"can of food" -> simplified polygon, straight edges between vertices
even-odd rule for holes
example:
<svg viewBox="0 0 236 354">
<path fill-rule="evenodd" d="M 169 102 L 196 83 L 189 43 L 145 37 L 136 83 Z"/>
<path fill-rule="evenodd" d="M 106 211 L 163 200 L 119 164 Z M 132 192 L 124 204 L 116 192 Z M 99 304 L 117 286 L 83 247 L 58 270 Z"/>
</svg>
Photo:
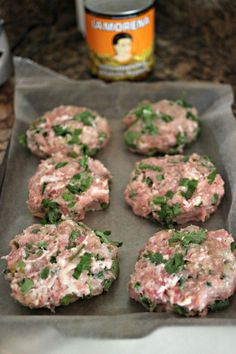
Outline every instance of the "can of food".
<svg viewBox="0 0 236 354">
<path fill-rule="evenodd" d="M 86 20 L 86 36 L 89 53 L 91 74 L 107 81 L 122 80 L 135 80 L 144 79 L 152 71 L 154 60 L 154 45 L 155 23 L 155 0 L 85 0 Z"/>
</svg>

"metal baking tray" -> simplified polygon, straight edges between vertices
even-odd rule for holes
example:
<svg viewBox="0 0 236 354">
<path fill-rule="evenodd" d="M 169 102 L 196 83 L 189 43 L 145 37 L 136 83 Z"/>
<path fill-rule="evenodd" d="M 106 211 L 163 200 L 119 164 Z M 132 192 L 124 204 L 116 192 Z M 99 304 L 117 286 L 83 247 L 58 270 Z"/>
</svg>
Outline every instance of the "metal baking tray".
<svg viewBox="0 0 236 354">
<path fill-rule="evenodd" d="M 24 325 L 24 331 L 36 331 L 40 328 L 54 327 L 65 334 L 109 338 L 138 338 L 146 335 L 156 328 L 165 326 L 216 325 L 236 324 L 236 296 L 232 297 L 231 305 L 227 310 L 210 314 L 205 318 L 182 318 L 174 314 L 166 313 L 147 313 L 141 305 L 129 299 L 127 288 L 129 276 L 133 271 L 138 252 L 144 244 L 160 227 L 146 220 L 135 216 L 124 201 L 123 192 L 134 163 L 144 157 L 129 152 L 123 143 L 121 117 L 141 100 L 148 99 L 153 101 L 165 98 L 171 99 L 184 98 L 198 108 L 202 122 L 202 130 L 199 140 L 186 149 L 186 154 L 194 152 L 211 156 L 215 161 L 218 169 L 225 181 L 226 194 L 218 210 L 203 226 L 209 229 L 225 228 L 236 236 L 236 161 L 234 157 L 236 149 L 236 125 L 231 109 L 233 98 L 231 86 L 203 82 L 187 83 L 183 82 L 137 83 L 126 82 L 107 84 L 97 80 L 78 82 L 66 78 L 27 60 L 15 58 L 16 78 L 15 107 L 16 120 L 12 134 L 4 182 L 0 200 L 0 249 L 1 255 L 7 254 L 9 240 L 38 219 L 32 217 L 27 208 L 27 183 L 40 160 L 18 144 L 17 135 L 25 131 L 32 119 L 61 104 L 84 105 L 96 110 L 108 118 L 112 129 L 112 138 L 109 145 L 95 157 L 101 160 L 112 172 L 113 178 L 110 207 L 106 210 L 87 214 L 84 222 L 93 228 L 111 230 L 113 239 L 123 241 L 123 246 L 120 250 L 120 275 L 118 279 L 107 293 L 89 300 L 79 301 L 66 307 L 57 308 L 55 314 L 45 309 L 31 310 L 20 305 L 10 296 L 10 289 L 3 276 L 4 262 L 1 261 L 0 292 L 0 332 L 6 337 L 9 329 L 17 331 Z"/>
</svg>

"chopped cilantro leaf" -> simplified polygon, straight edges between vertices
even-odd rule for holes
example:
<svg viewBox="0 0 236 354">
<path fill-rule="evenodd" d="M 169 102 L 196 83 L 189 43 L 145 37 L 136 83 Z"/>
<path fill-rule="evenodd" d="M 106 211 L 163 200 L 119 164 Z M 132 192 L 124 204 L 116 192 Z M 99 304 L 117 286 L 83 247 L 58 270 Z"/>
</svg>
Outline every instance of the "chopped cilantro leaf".
<svg viewBox="0 0 236 354">
<path fill-rule="evenodd" d="M 173 119 L 173 116 L 167 114 L 161 113 L 160 114 L 160 119 L 165 122 L 168 123 L 172 121 L 173 121 L 174 117 Z"/>
<path fill-rule="evenodd" d="M 186 199 L 190 199 L 195 191 L 197 187 L 198 183 L 198 180 L 193 179 L 183 178 L 182 180 L 181 178 L 179 185 L 184 187 L 186 188 L 186 192 L 181 192 L 181 195 L 185 197 Z"/>
<path fill-rule="evenodd" d="M 69 191 L 73 194 L 79 194 L 86 191 L 91 185 L 93 181 L 93 177 L 88 174 L 89 173 L 85 171 L 83 172 L 82 172 L 73 176 L 69 184 L 66 186 Z"/>
<path fill-rule="evenodd" d="M 58 203 L 52 201 L 48 199 L 43 199 L 41 204 L 43 209 L 44 209 L 45 214 L 45 218 L 43 221 L 43 223 L 49 223 L 54 224 L 59 222 L 61 217 L 61 213 L 60 212 Z"/>
<path fill-rule="evenodd" d="M 55 165 L 55 169 L 58 169 L 67 165 L 69 163 L 65 161 L 64 162 L 60 162 Z"/>
<path fill-rule="evenodd" d="M 211 184 L 213 183 L 216 177 L 217 173 L 216 169 L 214 169 L 207 177 L 208 183 Z"/>
<path fill-rule="evenodd" d="M 106 139 L 107 138 L 107 134 L 105 132 L 101 132 L 98 134 L 98 138 L 99 144 L 101 144 L 102 145 Z"/>
<path fill-rule="evenodd" d="M 162 172 L 162 168 L 159 166 L 149 164 L 142 162 L 140 164 L 139 162 L 138 168 L 144 170 L 150 170 L 155 171 Z"/>
<path fill-rule="evenodd" d="M 49 268 L 47 267 L 45 267 L 40 274 L 40 278 L 44 280 L 48 278 L 49 274 Z"/>
<path fill-rule="evenodd" d="M 228 299 L 224 300 L 217 300 L 212 304 L 207 307 L 212 311 L 216 311 L 223 310 L 229 307 L 230 304 Z"/>
<path fill-rule="evenodd" d="M 172 244 L 176 242 L 180 242 L 182 246 L 187 247 L 188 247 L 189 244 L 200 244 L 204 241 L 206 240 L 207 234 L 207 230 L 203 229 L 198 229 L 200 230 L 192 231 L 173 231 L 171 238 L 169 239 L 169 243 Z"/>
<path fill-rule="evenodd" d="M 72 145 L 75 144 L 79 145 L 80 143 L 80 135 L 82 131 L 81 129 L 75 129 L 71 134 L 71 138 L 68 142 L 68 144 Z"/>
<path fill-rule="evenodd" d="M 183 255 L 180 253 L 175 253 L 165 264 L 165 268 L 166 272 L 170 274 L 175 273 L 181 270 L 182 270 L 183 266 L 184 266 L 184 262 Z"/>
<path fill-rule="evenodd" d="M 162 254 L 158 252 L 156 253 L 148 253 L 142 257 L 147 258 L 150 260 L 150 261 L 156 265 L 167 262 L 164 259 Z"/>
<path fill-rule="evenodd" d="M 111 286 L 113 282 L 113 279 L 105 279 L 104 282 L 104 286 L 103 284 L 104 290 L 104 291 L 108 291 Z"/>
<path fill-rule="evenodd" d="M 107 238 L 107 237 L 111 235 L 111 231 L 107 230 L 104 231 L 94 230 L 95 234 L 99 237 L 101 242 L 107 244 L 111 244 L 115 246 L 120 247 L 122 246 L 123 242 L 117 241 L 112 241 Z"/>
<path fill-rule="evenodd" d="M 31 290 L 34 285 L 33 280 L 28 278 L 24 278 L 19 284 L 20 286 L 20 290 L 22 293 L 24 295 Z"/>
<path fill-rule="evenodd" d="M 81 257 L 80 261 L 77 265 L 72 275 L 75 279 L 79 279 L 80 276 L 82 272 L 86 271 L 90 271 L 91 264 L 92 260 L 92 256 L 91 254 L 86 252 Z"/>
<path fill-rule="evenodd" d="M 234 240 L 231 244 L 231 251 L 234 251 L 236 248 L 236 243 Z"/>
<path fill-rule="evenodd" d="M 72 230 L 72 231 L 69 237 L 69 242 L 67 248 L 68 249 L 72 249 L 70 248 L 76 247 L 76 242 L 75 242 L 77 238 L 81 236 L 81 234 L 79 230 Z"/>
<path fill-rule="evenodd" d="M 79 161 L 81 167 L 83 167 L 85 169 L 89 168 L 88 167 L 88 156 L 86 155 L 84 155 Z"/>
<path fill-rule="evenodd" d="M 187 108 L 192 108 L 192 105 L 185 101 L 186 100 L 181 99 L 177 99 L 175 102 L 176 104 L 182 107 Z"/>
<path fill-rule="evenodd" d="M 187 311 L 184 307 L 180 306 L 175 304 L 173 307 L 173 312 L 177 313 L 178 314 L 184 316 L 182 315 L 186 315 Z"/>
<path fill-rule="evenodd" d="M 134 131 L 126 131 L 124 135 L 124 139 L 126 144 L 131 147 L 135 147 L 138 139 L 140 138 L 141 134 L 140 132 Z"/>
<path fill-rule="evenodd" d="M 53 130 L 56 136 L 60 136 L 64 137 L 68 134 L 70 134 L 70 133 L 67 128 L 65 128 L 59 125 L 55 125 L 54 127 L 53 125 Z"/>
<path fill-rule="evenodd" d="M 31 229 L 31 233 L 36 234 L 40 232 L 40 229 L 37 228 L 32 230 Z"/>
<path fill-rule="evenodd" d="M 219 197 L 220 196 L 216 193 L 215 192 L 211 199 L 211 204 L 214 205 L 218 202 Z"/>
<path fill-rule="evenodd" d="M 85 111 L 79 114 L 76 114 L 73 118 L 74 120 L 82 122 L 83 124 L 87 126 L 92 126 L 93 124 L 94 119 L 95 121 L 96 116 L 89 111 Z"/>
<path fill-rule="evenodd" d="M 199 122 L 199 118 L 196 116 L 191 112 L 187 112 L 186 117 L 187 119 L 197 122 Z"/>
<path fill-rule="evenodd" d="M 69 295 L 66 295 L 60 299 L 60 304 L 66 306 L 70 304 L 72 296 L 71 298 L 71 295 L 67 294 Z"/>
<path fill-rule="evenodd" d="M 25 268 L 25 262 L 22 260 L 20 260 L 17 264 L 17 269 L 18 267 L 19 271 L 23 272 Z"/>
</svg>

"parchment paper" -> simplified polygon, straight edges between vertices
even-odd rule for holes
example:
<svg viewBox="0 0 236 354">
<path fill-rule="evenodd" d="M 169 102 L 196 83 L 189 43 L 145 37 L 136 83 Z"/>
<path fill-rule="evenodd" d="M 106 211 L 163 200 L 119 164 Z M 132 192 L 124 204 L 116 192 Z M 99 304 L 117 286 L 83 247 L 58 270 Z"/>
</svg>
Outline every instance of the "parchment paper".
<svg viewBox="0 0 236 354">
<path fill-rule="evenodd" d="M 75 335 L 109 337 L 139 337 L 145 335 L 158 326 L 204 324 L 236 323 L 236 295 L 232 301 L 231 307 L 225 311 L 211 314 L 205 319 L 184 319 L 173 314 L 161 313 L 147 314 L 142 306 L 129 299 L 127 288 L 129 276 L 133 271 L 138 252 L 148 238 L 161 228 L 149 221 L 135 216 L 124 201 L 123 192 L 135 162 L 144 157 L 129 152 L 123 142 L 121 118 L 127 111 L 143 99 L 158 100 L 164 98 L 171 99 L 184 98 L 198 108 L 202 122 L 202 132 L 199 140 L 186 150 L 186 154 L 195 152 L 212 156 L 225 182 L 226 194 L 218 210 L 203 226 L 209 229 L 225 228 L 236 236 L 236 124 L 231 109 L 233 98 L 231 86 L 206 83 L 163 82 L 159 83 L 120 83 L 106 84 L 97 80 L 78 82 L 66 78 L 26 60 L 16 58 L 16 95 L 15 108 L 16 122 L 13 130 L 5 179 L 0 202 L 0 249 L 1 255 L 7 254 L 9 240 L 38 219 L 32 217 L 27 208 L 27 181 L 35 172 L 39 159 L 18 144 L 16 136 L 26 130 L 30 122 L 45 112 L 61 104 L 84 105 L 99 112 L 108 118 L 113 132 L 110 145 L 96 156 L 112 171 L 113 178 L 110 207 L 104 211 L 87 214 L 84 222 L 93 228 L 112 230 L 112 239 L 123 241 L 123 246 L 120 250 L 120 276 L 108 293 L 85 301 L 79 301 L 66 307 L 57 308 L 55 315 L 48 310 L 30 310 L 15 302 L 10 296 L 10 289 L 2 274 L 0 280 L 0 323 L 9 323 L 10 318 L 14 318 L 14 326 L 27 323 L 29 327 L 44 325 L 57 327 L 63 332 Z M 1 271 L 5 263 L 1 262 Z M 6 315 L 16 316 L 18 317 L 6 317 Z"/>
</svg>

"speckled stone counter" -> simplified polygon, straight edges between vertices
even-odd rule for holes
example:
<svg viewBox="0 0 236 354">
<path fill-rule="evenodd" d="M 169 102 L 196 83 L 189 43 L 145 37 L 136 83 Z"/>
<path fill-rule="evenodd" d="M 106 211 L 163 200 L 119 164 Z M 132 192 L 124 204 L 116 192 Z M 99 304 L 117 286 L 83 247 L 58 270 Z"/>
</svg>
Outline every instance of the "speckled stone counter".
<svg viewBox="0 0 236 354">
<path fill-rule="evenodd" d="M 214 12 L 214 16 L 208 13 L 205 21 L 186 21 L 186 13 L 182 22 L 179 14 L 175 18 L 168 13 L 167 9 L 161 5 L 157 12 L 156 27 L 156 60 L 155 67 L 148 81 L 163 80 L 204 80 L 231 84 L 236 92 L 236 73 L 235 60 L 236 56 L 235 37 L 235 29 L 232 14 L 225 14 Z M 12 6 L 12 2 L 0 1 L 0 16 L 6 20 L 6 28 L 13 51 L 13 54 L 28 57 L 41 64 L 74 79 L 86 80 L 91 78 L 88 69 L 86 44 L 84 39 L 78 31 L 76 24 L 74 3 L 56 0 L 52 1 L 34 1 L 25 0 Z M 9 130 L 5 135 L 2 131 L 0 134 L 4 148 L 9 137 Z"/>
</svg>

